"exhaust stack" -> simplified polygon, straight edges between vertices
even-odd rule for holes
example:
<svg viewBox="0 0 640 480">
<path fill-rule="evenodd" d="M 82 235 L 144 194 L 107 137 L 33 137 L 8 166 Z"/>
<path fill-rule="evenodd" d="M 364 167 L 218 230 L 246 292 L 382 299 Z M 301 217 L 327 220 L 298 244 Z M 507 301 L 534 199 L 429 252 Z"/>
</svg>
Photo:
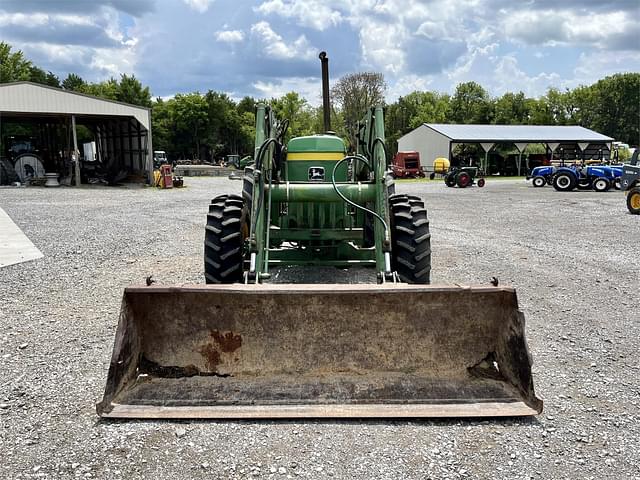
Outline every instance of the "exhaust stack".
<svg viewBox="0 0 640 480">
<path fill-rule="evenodd" d="M 331 131 L 330 118 L 329 82 L 328 63 L 328 58 L 326 52 L 322 51 L 319 55 L 319 59 L 321 60 L 322 78 L 323 113 L 324 127 L 324 131 L 327 132 Z"/>
</svg>

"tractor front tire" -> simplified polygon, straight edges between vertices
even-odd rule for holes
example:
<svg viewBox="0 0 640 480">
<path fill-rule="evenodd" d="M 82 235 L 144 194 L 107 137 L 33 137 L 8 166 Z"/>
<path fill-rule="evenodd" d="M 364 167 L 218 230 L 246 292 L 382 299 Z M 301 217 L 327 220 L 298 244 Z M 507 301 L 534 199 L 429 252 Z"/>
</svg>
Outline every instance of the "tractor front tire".
<svg viewBox="0 0 640 480">
<path fill-rule="evenodd" d="M 627 196 L 627 208 L 631 214 L 640 215 L 640 187 L 635 187 L 628 191 Z"/>
<path fill-rule="evenodd" d="M 532 182 L 533 186 L 537 188 L 544 187 L 546 184 L 547 183 L 545 178 L 542 176 L 537 176 L 533 178 Z"/>
<path fill-rule="evenodd" d="M 418 197 L 399 194 L 391 196 L 389 200 L 391 224 L 392 255 L 392 267 L 397 273 L 401 281 L 411 284 L 430 284 L 431 254 L 429 222 L 424 202 Z"/>
<path fill-rule="evenodd" d="M 598 178 L 594 180 L 593 185 L 593 189 L 597 192 L 605 192 L 609 190 L 611 186 L 611 183 L 605 178 Z"/>
<path fill-rule="evenodd" d="M 568 173 L 558 173 L 554 178 L 553 183 L 553 187 L 558 191 L 570 191 L 576 188 L 577 183 L 576 178 L 572 175 Z"/>
<path fill-rule="evenodd" d="M 211 202 L 207 216 L 207 224 L 205 228 L 204 257 L 205 280 L 207 284 L 227 284 L 239 282 L 243 279 L 243 244 L 246 233 L 246 214 L 242 197 L 235 195 L 224 195 L 214 198 Z"/>
<path fill-rule="evenodd" d="M 445 183 L 447 187 L 454 187 L 456 184 L 456 180 L 455 175 L 451 174 L 447 174 L 447 175 L 445 178 Z"/>
</svg>

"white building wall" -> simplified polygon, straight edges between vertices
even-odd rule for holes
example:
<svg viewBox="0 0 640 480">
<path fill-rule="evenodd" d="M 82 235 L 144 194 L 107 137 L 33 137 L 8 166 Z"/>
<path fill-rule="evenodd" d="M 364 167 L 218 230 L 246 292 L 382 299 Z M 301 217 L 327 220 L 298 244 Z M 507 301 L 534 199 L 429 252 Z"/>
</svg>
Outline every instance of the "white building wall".
<svg viewBox="0 0 640 480">
<path fill-rule="evenodd" d="M 443 135 L 424 125 L 421 125 L 412 131 L 401 137 L 398 141 L 398 151 L 415 151 L 419 152 L 421 165 L 429 171 L 433 171 L 433 163 L 436 158 L 443 157 L 448 159 L 449 155 L 449 147 L 450 139 Z"/>
</svg>

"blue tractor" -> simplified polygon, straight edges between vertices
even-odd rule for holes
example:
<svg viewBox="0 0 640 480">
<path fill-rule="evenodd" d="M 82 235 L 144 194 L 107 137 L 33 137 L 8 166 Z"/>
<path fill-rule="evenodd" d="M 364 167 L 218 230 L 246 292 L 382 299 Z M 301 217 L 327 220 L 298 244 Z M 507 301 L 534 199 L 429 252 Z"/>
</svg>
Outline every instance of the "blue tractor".
<svg viewBox="0 0 640 480">
<path fill-rule="evenodd" d="M 543 187 L 548 184 L 551 185 L 553 182 L 553 178 L 556 171 L 556 167 L 549 165 L 542 165 L 534 168 L 529 175 L 525 179 L 530 180 L 531 178 L 533 186 L 538 188 Z"/>
<path fill-rule="evenodd" d="M 581 166 L 559 167 L 553 175 L 552 184 L 557 191 L 571 191 L 577 188 L 585 190 L 592 189 L 598 192 L 603 192 L 608 191 L 611 187 L 616 185 L 616 173 L 612 167 L 604 165 L 596 165 L 592 166 Z"/>
</svg>

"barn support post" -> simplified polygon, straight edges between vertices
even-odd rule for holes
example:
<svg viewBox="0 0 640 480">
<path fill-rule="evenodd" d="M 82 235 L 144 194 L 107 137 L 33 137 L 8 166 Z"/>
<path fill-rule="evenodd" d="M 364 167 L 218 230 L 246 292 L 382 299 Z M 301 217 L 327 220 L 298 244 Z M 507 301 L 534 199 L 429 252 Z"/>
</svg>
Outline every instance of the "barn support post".
<svg viewBox="0 0 640 480">
<path fill-rule="evenodd" d="M 483 149 L 485 153 L 484 163 L 483 170 L 485 175 L 489 175 L 488 168 L 488 155 L 491 149 L 494 147 L 495 143 L 487 142 L 481 142 L 480 144 Z"/>
<path fill-rule="evenodd" d="M 78 147 L 77 138 L 76 119 L 75 114 L 71 116 L 72 123 L 73 141 L 74 151 L 73 156 L 74 162 L 75 182 L 75 186 L 81 186 L 80 161 L 80 157 Z"/>
<path fill-rule="evenodd" d="M 148 119 L 147 142 L 147 159 L 148 181 L 148 185 L 153 185 L 154 174 L 153 155 L 152 132 L 151 114 L 151 109 L 148 109 Z"/>
</svg>

